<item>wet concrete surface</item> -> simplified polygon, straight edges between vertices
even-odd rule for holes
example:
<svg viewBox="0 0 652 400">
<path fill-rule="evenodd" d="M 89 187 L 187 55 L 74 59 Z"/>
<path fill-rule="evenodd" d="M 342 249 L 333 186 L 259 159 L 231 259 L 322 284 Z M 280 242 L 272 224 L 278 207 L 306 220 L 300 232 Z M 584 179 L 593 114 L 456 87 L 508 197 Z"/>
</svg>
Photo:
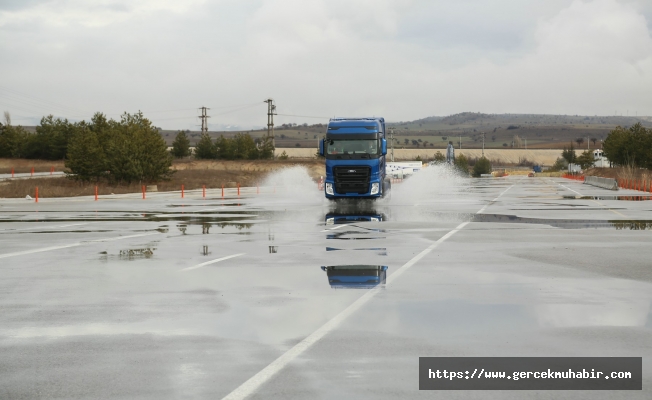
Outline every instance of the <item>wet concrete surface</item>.
<svg viewBox="0 0 652 400">
<path fill-rule="evenodd" d="M 95 202 L 91 198 L 0 201 L 0 399 L 100 398 L 111 399 L 223 398 L 244 384 L 251 398 L 414 398 L 651 399 L 652 313 L 652 202 L 614 200 L 605 190 L 562 179 L 512 177 L 489 180 L 457 179 L 425 169 L 422 174 L 395 186 L 390 200 L 329 204 L 312 185 L 265 190 L 243 189 L 240 198 L 231 190 L 223 200 L 219 191 L 185 193 L 151 193 L 145 201 L 134 195 L 114 196 Z M 419 356 L 643 356 L 643 392 L 564 391 L 419 392 L 417 369 Z M 301 348 L 258 384 L 248 381 L 289 351 Z M 301 347 L 302 341 L 319 331 L 321 336 L 309 347 Z M 641 192 L 621 190 L 617 196 L 639 196 Z"/>
</svg>

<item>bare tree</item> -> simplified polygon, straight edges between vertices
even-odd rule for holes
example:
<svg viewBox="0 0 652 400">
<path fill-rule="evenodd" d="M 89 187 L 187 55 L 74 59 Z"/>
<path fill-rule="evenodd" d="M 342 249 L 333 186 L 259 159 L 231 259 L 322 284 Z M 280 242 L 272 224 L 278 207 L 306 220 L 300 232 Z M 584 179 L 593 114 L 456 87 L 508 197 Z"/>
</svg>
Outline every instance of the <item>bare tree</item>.
<svg viewBox="0 0 652 400">
<path fill-rule="evenodd" d="M 581 146 L 584 141 L 584 138 L 580 138 L 582 137 L 578 138 L 574 141 L 579 145 L 577 146 Z"/>
<path fill-rule="evenodd" d="M 4 114 L 5 126 L 11 126 L 11 116 L 9 111 L 4 111 Z"/>
<path fill-rule="evenodd" d="M 590 139 L 593 144 L 595 145 L 598 139 L 594 137 Z"/>
</svg>

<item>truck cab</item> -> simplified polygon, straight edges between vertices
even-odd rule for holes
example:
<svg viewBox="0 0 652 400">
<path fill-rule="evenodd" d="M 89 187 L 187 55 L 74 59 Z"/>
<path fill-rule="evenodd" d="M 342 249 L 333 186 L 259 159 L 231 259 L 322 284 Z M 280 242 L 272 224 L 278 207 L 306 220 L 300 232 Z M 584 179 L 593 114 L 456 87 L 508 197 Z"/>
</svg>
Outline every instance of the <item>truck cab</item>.
<svg viewBox="0 0 652 400">
<path fill-rule="evenodd" d="M 326 158 L 326 177 L 324 183 L 324 190 L 326 198 L 331 199 L 354 198 L 375 198 L 384 197 L 390 190 L 390 182 L 386 177 L 386 165 L 387 143 L 385 137 L 385 123 L 384 118 L 336 118 L 330 119 L 325 138 L 319 141 L 319 154 Z"/>
</svg>

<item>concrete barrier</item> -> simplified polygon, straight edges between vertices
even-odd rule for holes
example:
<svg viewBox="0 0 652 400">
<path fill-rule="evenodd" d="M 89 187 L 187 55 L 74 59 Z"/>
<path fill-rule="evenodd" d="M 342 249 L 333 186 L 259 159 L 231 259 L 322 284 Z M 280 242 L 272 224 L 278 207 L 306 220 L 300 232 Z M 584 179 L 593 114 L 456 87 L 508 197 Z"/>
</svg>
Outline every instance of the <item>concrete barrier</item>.
<svg viewBox="0 0 652 400">
<path fill-rule="evenodd" d="M 616 180 L 612 178 L 605 178 L 593 176 L 586 176 L 584 183 L 587 184 L 598 187 L 610 190 L 618 190 L 618 185 Z"/>
</svg>

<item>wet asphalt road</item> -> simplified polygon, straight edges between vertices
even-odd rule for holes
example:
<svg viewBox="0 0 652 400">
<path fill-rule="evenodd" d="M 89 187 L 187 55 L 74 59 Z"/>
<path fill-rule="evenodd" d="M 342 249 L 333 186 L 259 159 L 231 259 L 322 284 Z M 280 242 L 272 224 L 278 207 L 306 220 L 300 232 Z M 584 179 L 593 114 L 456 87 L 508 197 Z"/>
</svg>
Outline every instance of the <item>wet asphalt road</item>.
<svg viewBox="0 0 652 400">
<path fill-rule="evenodd" d="M 146 201 L 138 195 L 108 196 L 96 202 L 91 198 L 24 200 L 0 200 L 0 399 L 197 399 L 248 396 L 253 399 L 358 398 L 531 399 L 652 399 L 652 202 L 614 198 L 615 193 L 564 179 L 510 177 L 478 180 L 453 178 L 430 167 L 421 174 L 394 186 L 392 199 L 375 202 L 329 204 L 299 169 L 290 171 L 274 186 L 243 189 L 239 198 L 231 188 L 223 199 L 219 191 L 185 193 L 148 193 Z M 419 392 L 417 368 L 419 356 L 643 356 L 643 391 L 491 391 Z M 330 281 L 323 267 L 340 265 L 387 266 L 385 285 L 348 289 Z M 617 196 L 640 195 L 637 191 L 620 190 Z"/>
</svg>

